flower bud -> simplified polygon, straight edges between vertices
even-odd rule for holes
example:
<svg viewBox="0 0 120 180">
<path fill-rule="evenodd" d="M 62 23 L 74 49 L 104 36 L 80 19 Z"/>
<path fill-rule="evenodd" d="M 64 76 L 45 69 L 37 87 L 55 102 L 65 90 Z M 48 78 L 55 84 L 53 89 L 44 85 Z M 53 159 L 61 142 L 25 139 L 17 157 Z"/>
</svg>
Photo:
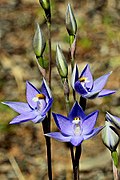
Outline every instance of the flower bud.
<svg viewBox="0 0 120 180">
<path fill-rule="evenodd" d="M 51 20 L 50 21 L 51 17 L 50 4 L 50 0 L 39 0 L 40 3 L 45 12 L 47 20 L 50 22 Z"/>
<path fill-rule="evenodd" d="M 44 51 L 46 44 L 43 34 L 37 22 L 37 26 L 35 34 L 33 40 L 33 46 L 34 52 L 37 58 L 38 57 L 42 57 L 42 55 Z"/>
<path fill-rule="evenodd" d="M 76 34 L 77 29 L 77 25 L 76 20 L 74 15 L 70 4 L 68 4 L 66 14 L 66 27 L 68 32 L 70 36 L 75 36 Z"/>
<path fill-rule="evenodd" d="M 65 58 L 60 47 L 59 46 L 58 44 L 56 47 L 56 62 L 57 68 L 59 73 L 62 78 L 66 78 L 68 74 L 68 66 Z"/>
<path fill-rule="evenodd" d="M 106 115 L 106 119 L 112 123 L 118 128 L 120 129 L 120 118 L 116 117 L 117 116 L 114 116 L 111 114 L 107 112 Z"/>
<path fill-rule="evenodd" d="M 105 126 L 102 131 L 102 138 L 103 142 L 108 149 L 112 152 L 115 151 L 118 145 L 120 139 L 119 135 L 114 127 L 109 121 L 105 121 Z"/>
</svg>

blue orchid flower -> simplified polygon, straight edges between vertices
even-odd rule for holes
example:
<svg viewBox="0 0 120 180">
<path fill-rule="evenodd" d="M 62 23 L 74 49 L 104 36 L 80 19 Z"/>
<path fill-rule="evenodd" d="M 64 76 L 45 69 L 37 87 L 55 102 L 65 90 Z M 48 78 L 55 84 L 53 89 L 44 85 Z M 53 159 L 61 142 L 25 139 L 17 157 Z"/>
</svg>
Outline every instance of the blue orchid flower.
<svg viewBox="0 0 120 180">
<path fill-rule="evenodd" d="M 69 117 L 66 117 L 62 115 L 53 113 L 53 115 L 55 122 L 57 126 L 60 131 L 61 132 L 53 132 L 45 134 L 45 135 L 53 138 L 62 142 L 70 142 L 72 145 L 77 146 L 83 142 L 83 141 L 92 137 L 99 133 L 103 127 L 94 128 L 94 126 L 96 122 L 98 115 L 98 111 L 96 111 L 86 116 L 84 112 L 80 106 L 77 102 L 75 102 L 68 116 Z"/>
<path fill-rule="evenodd" d="M 71 83 L 74 90 L 75 89 L 80 95 L 81 93 L 81 96 L 87 99 L 93 99 L 97 97 L 101 97 L 109 95 L 115 93 L 115 91 L 113 90 L 103 89 L 107 81 L 109 76 L 110 76 L 111 72 L 102 76 L 98 78 L 94 81 L 91 73 L 89 65 L 87 64 L 80 75 L 79 74 L 77 65 L 75 65 L 73 70 Z"/>
<path fill-rule="evenodd" d="M 48 87 L 46 82 L 44 78 L 42 83 L 41 90 L 42 91 L 40 91 L 33 86 L 30 82 L 26 82 L 26 93 L 27 103 L 21 102 L 12 102 L 6 101 L 8 102 L 3 102 L 3 104 L 7 105 L 14 110 L 20 114 L 21 115 L 16 116 L 10 123 L 11 124 L 18 124 L 29 121 L 33 121 L 34 123 L 38 123 L 44 120 L 46 116 L 47 111 L 48 112 L 52 105 L 53 99 L 51 95 L 51 93 L 49 87 Z"/>
<path fill-rule="evenodd" d="M 107 112 L 106 113 L 106 119 L 115 125 L 116 127 L 120 129 L 120 118 L 116 116 L 114 116 L 111 114 Z"/>
</svg>

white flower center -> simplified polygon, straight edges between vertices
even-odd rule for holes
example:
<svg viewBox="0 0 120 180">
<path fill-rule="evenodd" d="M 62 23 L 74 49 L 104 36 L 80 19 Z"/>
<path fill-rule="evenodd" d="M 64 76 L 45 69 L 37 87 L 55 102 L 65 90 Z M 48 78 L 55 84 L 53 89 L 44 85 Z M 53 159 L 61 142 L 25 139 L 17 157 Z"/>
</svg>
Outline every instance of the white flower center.
<svg viewBox="0 0 120 180">
<path fill-rule="evenodd" d="M 37 103 L 37 111 L 41 111 L 40 112 L 44 109 L 46 105 L 45 96 L 44 94 L 37 94 L 32 100 Z"/>
<path fill-rule="evenodd" d="M 78 117 L 74 118 L 75 119 L 71 122 L 74 124 L 74 135 L 76 135 L 76 136 L 81 134 L 80 120 L 80 119 L 81 118 Z"/>
<path fill-rule="evenodd" d="M 45 95 L 43 94 L 36 94 L 35 98 L 34 96 L 32 100 L 35 102 L 39 101 L 41 99 L 45 99 Z"/>
</svg>

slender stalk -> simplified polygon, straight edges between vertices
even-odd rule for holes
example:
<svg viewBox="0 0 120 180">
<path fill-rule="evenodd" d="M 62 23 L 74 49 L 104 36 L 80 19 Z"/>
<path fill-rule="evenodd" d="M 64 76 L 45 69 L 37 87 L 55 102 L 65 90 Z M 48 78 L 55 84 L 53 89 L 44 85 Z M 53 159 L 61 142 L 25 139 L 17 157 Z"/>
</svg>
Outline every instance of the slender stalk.
<svg viewBox="0 0 120 180">
<path fill-rule="evenodd" d="M 113 172 L 114 180 L 119 180 L 120 176 L 119 178 L 119 173 L 117 168 L 114 164 L 114 161 L 112 161 L 113 163 Z"/>
<path fill-rule="evenodd" d="M 45 136 L 46 143 L 47 153 L 47 157 L 48 171 L 48 176 L 49 180 L 52 180 L 52 172 L 51 157 L 51 142 L 49 137 Z M 42 123 L 43 127 L 44 134 L 51 132 L 50 131 L 49 121 L 47 120 L 50 120 L 46 117 Z"/>
<path fill-rule="evenodd" d="M 46 77 L 46 70 L 41 67 L 39 63 L 37 58 L 36 57 L 36 62 L 38 66 L 40 72 L 45 79 Z"/>
<path fill-rule="evenodd" d="M 79 162 L 81 154 L 81 143 L 80 145 L 76 147 L 75 157 L 74 164 L 74 172 L 75 170 L 74 175 L 74 180 L 79 180 Z"/>
<path fill-rule="evenodd" d="M 81 96 L 80 99 L 80 105 L 82 108 L 84 112 L 86 108 L 86 99 L 85 98 Z"/>
<path fill-rule="evenodd" d="M 52 67 L 51 69 L 52 63 L 52 56 L 51 43 L 51 23 L 49 22 L 47 22 L 48 30 L 48 38 L 49 52 L 49 86 L 51 90 L 51 73 Z"/>
<path fill-rule="evenodd" d="M 69 38 L 70 50 L 69 51 L 71 59 L 71 74 L 73 71 L 75 59 L 75 55 L 76 45 L 76 36 L 69 36 Z M 76 100 L 76 96 L 74 88 L 73 90 L 73 98 L 75 102 Z"/>
<path fill-rule="evenodd" d="M 74 152 L 74 148 L 72 144 L 71 143 L 69 144 L 71 156 L 73 170 L 73 175 L 75 178 L 75 161 Z"/>
<path fill-rule="evenodd" d="M 76 37 L 74 36 L 69 36 L 70 49 L 71 63 L 71 68 L 73 72 L 75 58 L 75 54 L 76 44 Z"/>
<path fill-rule="evenodd" d="M 50 16 L 48 17 L 47 18 L 48 35 L 48 39 L 49 53 L 49 78 L 48 76 L 49 87 L 51 90 L 51 71 L 52 57 L 51 42 L 51 16 Z M 52 180 L 52 172 L 51 157 L 51 141 L 49 137 L 45 137 L 46 139 L 47 152 L 48 164 L 48 174 L 49 180 Z M 46 127 L 45 127 L 47 124 L 47 132 L 48 134 L 51 130 L 51 108 L 48 112 L 48 117 L 46 121 L 48 122 L 43 123 L 43 127 L 45 131 L 46 129 Z"/>
<path fill-rule="evenodd" d="M 67 117 L 68 115 L 70 110 L 70 106 L 69 95 L 69 89 L 68 78 L 62 78 L 62 82 L 64 91 L 64 96 L 66 105 Z"/>
</svg>

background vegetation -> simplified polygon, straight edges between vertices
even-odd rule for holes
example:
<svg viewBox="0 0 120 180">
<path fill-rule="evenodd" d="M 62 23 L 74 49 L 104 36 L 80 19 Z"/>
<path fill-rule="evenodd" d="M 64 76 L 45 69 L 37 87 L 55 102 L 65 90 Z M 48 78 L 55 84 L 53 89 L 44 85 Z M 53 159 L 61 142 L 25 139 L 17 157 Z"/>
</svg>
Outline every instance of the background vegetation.
<svg viewBox="0 0 120 180">
<path fill-rule="evenodd" d="M 113 114 L 120 117 L 120 33 L 120 0 L 79 0 L 69 1 L 72 5 L 78 26 L 76 58 L 80 71 L 88 63 L 89 63 L 95 78 L 112 70 L 113 72 L 109 79 L 106 87 L 112 89 L 116 89 L 117 93 L 111 96 L 93 100 L 88 102 L 86 112 L 87 114 L 99 108 L 100 113 L 97 125 L 104 125 L 104 119 L 105 111 L 109 111 Z M 11 1 L 7 0 L 1 0 L 0 4 L 1 4 L 0 14 L 1 18 L 0 22 L 1 24 L 1 40 L 0 79 L 0 100 L 3 101 L 8 100 L 25 101 L 25 83 L 27 79 L 35 85 L 35 86 L 39 88 L 41 84 L 41 76 L 35 61 L 32 45 L 32 41 L 35 29 L 35 23 L 38 22 L 41 26 L 47 40 L 47 29 L 44 18 L 44 13 L 39 4 L 38 0 L 34 1 L 30 0 L 15 0 Z M 0 179 L 4 180 L 11 179 L 20 179 L 20 180 L 29 178 L 30 180 L 47 179 L 47 167 L 45 155 L 44 138 L 43 139 L 41 124 L 33 124 L 31 121 L 20 125 L 9 125 L 10 120 L 16 115 L 16 113 L 4 105 L 0 104 Z M 65 14 L 68 1 L 64 0 L 52 0 L 52 54 L 53 58 L 52 83 L 52 93 L 54 97 L 53 111 L 66 115 L 62 87 L 58 73 L 55 64 L 55 51 L 56 43 L 58 42 L 63 50 L 69 65 L 70 61 L 68 54 L 69 49 L 68 36 L 65 26 Z M 99 135 L 83 143 L 83 152 L 81 160 L 81 180 L 93 179 L 94 180 L 107 180 L 112 179 L 112 170 L 110 157 L 108 152 L 102 143 L 101 139 L 101 135 Z M 59 180 L 72 179 L 71 163 L 69 150 L 66 144 L 52 140 L 53 176 L 55 180 Z M 47 48 L 45 58 L 48 59 L 48 50 Z M 57 130 L 53 122 L 52 129 Z M 72 95 L 71 97 L 71 107 L 72 105 Z"/>
</svg>

